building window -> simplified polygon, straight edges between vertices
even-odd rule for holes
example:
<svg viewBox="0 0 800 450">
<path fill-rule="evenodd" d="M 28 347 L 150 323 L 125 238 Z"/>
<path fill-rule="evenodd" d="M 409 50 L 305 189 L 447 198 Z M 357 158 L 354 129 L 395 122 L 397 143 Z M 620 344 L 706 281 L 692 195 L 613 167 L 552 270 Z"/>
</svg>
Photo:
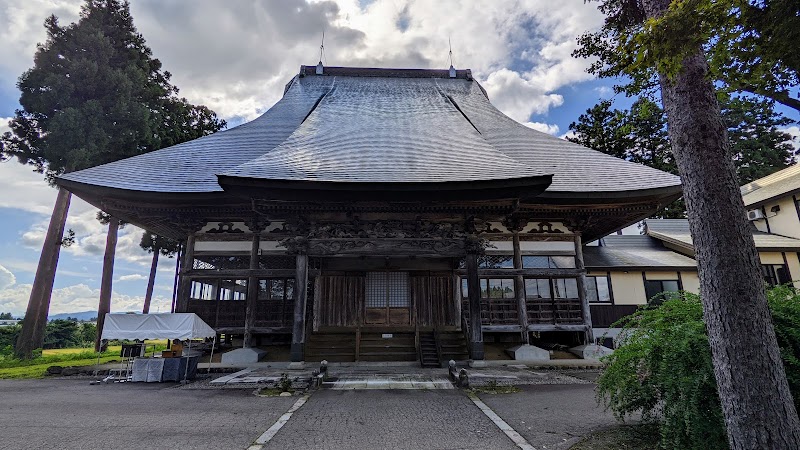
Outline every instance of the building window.
<svg viewBox="0 0 800 450">
<path fill-rule="evenodd" d="M 210 279 L 196 279 L 191 281 L 190 299 L 195 300 L 217 300 L 217 284 L 216 280 Z"/>
<path fill-rule="evenodd" d="M 562 278 L 558 279 L 553 279 L 554 298 L 559 299 L 580 299 L 577 286 L 577 280 L 573 278 Z"/>
<path fill-rule="evenodd" d="M 201 300 L 214 301 L 218 300 L 229 301 L 241 301 L 246 300 L 247 292 L 247 280 L 243 279 L 196 279 L 192 280 L 190 292 L 190 299 L 195 300 Z"/>
<path fill-rule="evenodd" d="M 522 256 L 522 260 L 523 268 L 575 268 L 575 256 L 548 256 L 530 255 L 528 256 Z"/>
<path fill-rule="evenodd" d="M 762 266 L 762 274 L 766 283 L 770 286 L 775 286 L 791 282 L 791 279 L 789 275 L 788 268 L 784 265 L 771 265 L 767 264 Z"/>
<path fill-rule="evenodd" d="M 611 297 L 610 280 L 608 276 L 587 276 L 586 279 L 587 284 L 586 287 L 589 302 L 604 303 L 611 303 Z"/>
<path fill-rule="evenodd" d="M 246 300 L 247 294 L 247 280 L 243 279 L 224 279 L 220 281 L 219 300 L 224 301 L 242 301 Z"/>
<path fill-rule="evenodd" d="M 409 307 L 409 281 L 407 272 L 368 272 L 366 276 L 366 291 L 365 304 L 367 308 L 383 308 L 387 307 L 401 308 L 405 308 Z"/>
<path fill-rule="evenodd" d="M 529 279 L 525 278 L 525 289 L 526 299 L 532 300 L 541 299 L 551 299 L 550 279 Z"/>
<path fill-rule="evenodd" d="M 196 270 L 210 270 L 233 269 L 249 269 L 250 261 L 250 255 L 200 255 L 195 257 L 192 268 Z"/>
<path fill-rule="evenodd" d="M 652 299 L 654 297 L 663 292 L 678 292 L 680 289 L 680 284 L 678 280 L 645 280 L 645 286 L 646 296 L 648 300 Z"/>
<path fill-rule="evenodd" d="M 479 280 L 479 284 L 481 291 L 481 299 L 515 299 L 516 297 L 514 285 L 514 280 L 510 278 L 483 278 Z M 468 287 L 466 278 L 462 278 L 462 299 L 468 299 Z"/>
<path fill-rule="evenodd" d="M 513 261 L 513 256 L 495 255 L 485 255 L 479 257 L 478 262 L 478 268 L 514 268 Z"/>
<path fill-rule="evenodd" d="M 259 279 L 259 289 L 258 300 L 278 301 L 289 300 L 293 300 L 295 279 L 293 278 L 272 278 L 268 279 Z"/>
</svg>

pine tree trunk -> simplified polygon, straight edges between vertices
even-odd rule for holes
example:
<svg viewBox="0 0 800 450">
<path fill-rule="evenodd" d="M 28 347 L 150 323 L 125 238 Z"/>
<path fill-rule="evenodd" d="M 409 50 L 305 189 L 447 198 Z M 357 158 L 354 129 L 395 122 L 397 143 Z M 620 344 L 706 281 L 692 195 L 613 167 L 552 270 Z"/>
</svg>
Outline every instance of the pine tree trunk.
<svg viewBox="0 0 800 450">
<path fill-rule="evenodd" d="M 700 48 L 696 53 L 684 60 L 681 72 L 671 80 L 662 74 L 660 81 L 664 106 L 668 118 L 670 139 L 682 182 L 698 266 L 701 294 L 717 384 L 731 449 L 800 449 L 800 423 L 792 399 L 768 309 L 758 254 L 748 225 L 724 126 L 712 81 L 708 77 L 708 63 Z M 671 0 L 642 0 L 648 17 L 660 17 L 669 5 Z"/>
<path fill-rule="evenodd" d="M 109 223 L 106 245 L 103 263 L 103 267 L 97 322 L 97 333 L 95 343 L 95 351 L 100 351 L 101 347 L 101 339 L 105 316 L 110 311 L 114 260 L 120 222 L 117 218 L 112 217 Z"/>
<path fill-rule="evenodd" d="M 72 193 L 62 188 L 58 192 L 53 212 L 43 246 L 21 331 L 16 343 L 15 350 L 16 357 L 22 359 L 31 359 L 33 355 L 33 350 L 42 347 L 56 271 Z"/>
<path fill-rule="evenodd" d="M 151 266 L 144 302 L 143 309 L 143 314 L 148 314 L 150 309 L 151 302 L 157 270 L 159 255 L 159 248 L 155 247 L 153 252 L 153 256 Z"/>
</svg>

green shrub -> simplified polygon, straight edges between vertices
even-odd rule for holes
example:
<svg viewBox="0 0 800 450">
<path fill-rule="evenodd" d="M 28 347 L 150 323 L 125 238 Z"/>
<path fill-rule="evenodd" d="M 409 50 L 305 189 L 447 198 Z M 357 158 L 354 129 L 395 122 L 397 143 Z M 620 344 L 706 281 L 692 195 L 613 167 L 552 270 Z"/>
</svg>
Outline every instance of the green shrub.
<svg viewBox="0 0 800 450">
<path fill-rule="evenodd" d="M 598 397 L 621 420 L 635 413 L 641 413 L 644 421 L 660 423 L 661 448 L 704 449 L 727 448 L 727 438 L 714 376 L 710 348 L 703 318 L 702 306 L 698 295 L 681 292 L 665 294 L 662 302 L 656 301 L 617 323 L 623 327 L 618 349 L 604 360 L 607 364 L 598 381 Z M 777 287 L 768 292 L 769 303 L 783 359 L 796 405 L 800 392 L 800 295 L 791 287 Z"/>
</svg>

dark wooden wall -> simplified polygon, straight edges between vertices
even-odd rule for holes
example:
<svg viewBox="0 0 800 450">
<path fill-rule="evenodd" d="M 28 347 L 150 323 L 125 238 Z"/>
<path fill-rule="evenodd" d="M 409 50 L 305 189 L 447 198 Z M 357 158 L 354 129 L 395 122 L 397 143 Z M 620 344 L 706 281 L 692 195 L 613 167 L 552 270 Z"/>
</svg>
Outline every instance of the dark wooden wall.
<svg viewBox="0 0 800 450">
<path fill-rule="evenodd" d="M 617 305 L 609 304 L 605 305 L 597 304 L 592 304 L 590 307 L 593 327 L 598 327 L 602 328 L 609 327 L 618 320 L 623 317 L 634 313 L 637 309 L 639 305 Z"/>
</svg>

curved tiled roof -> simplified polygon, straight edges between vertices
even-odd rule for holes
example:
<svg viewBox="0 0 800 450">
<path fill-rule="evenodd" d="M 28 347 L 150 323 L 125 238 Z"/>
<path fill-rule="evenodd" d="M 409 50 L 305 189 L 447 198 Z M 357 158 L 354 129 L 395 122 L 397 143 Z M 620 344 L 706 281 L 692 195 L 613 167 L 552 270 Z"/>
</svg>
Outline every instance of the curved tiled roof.
<svg viewBox="0 0 800 450">
<path fill-rule="evenodd" d="M 290 82 L 282 99 L 260 117 L 246 124 L 202 138 L 153 152 L 88 169 L 63 175 L 61 180 L 127 190 L 169 193 L 193 193 L 222 191 L 218 177 L 287 181 L 312 181 L 336 183 L 431 183 L 526 179 L 553 175 L 552 183 L 546 192 L 616 192 L 678 187 L 681 181 L 675 176 L 637 164 L 612 157 L 526 127 L 505 116 L 490 103 L 483 90 L 467 71 L 458 71 L 457 78 L 448 78 L 447 71 L 380 69 L 326 68 L 324 76 L 315 75 L 304 67 L 300 75 Z"/>
</svg>

